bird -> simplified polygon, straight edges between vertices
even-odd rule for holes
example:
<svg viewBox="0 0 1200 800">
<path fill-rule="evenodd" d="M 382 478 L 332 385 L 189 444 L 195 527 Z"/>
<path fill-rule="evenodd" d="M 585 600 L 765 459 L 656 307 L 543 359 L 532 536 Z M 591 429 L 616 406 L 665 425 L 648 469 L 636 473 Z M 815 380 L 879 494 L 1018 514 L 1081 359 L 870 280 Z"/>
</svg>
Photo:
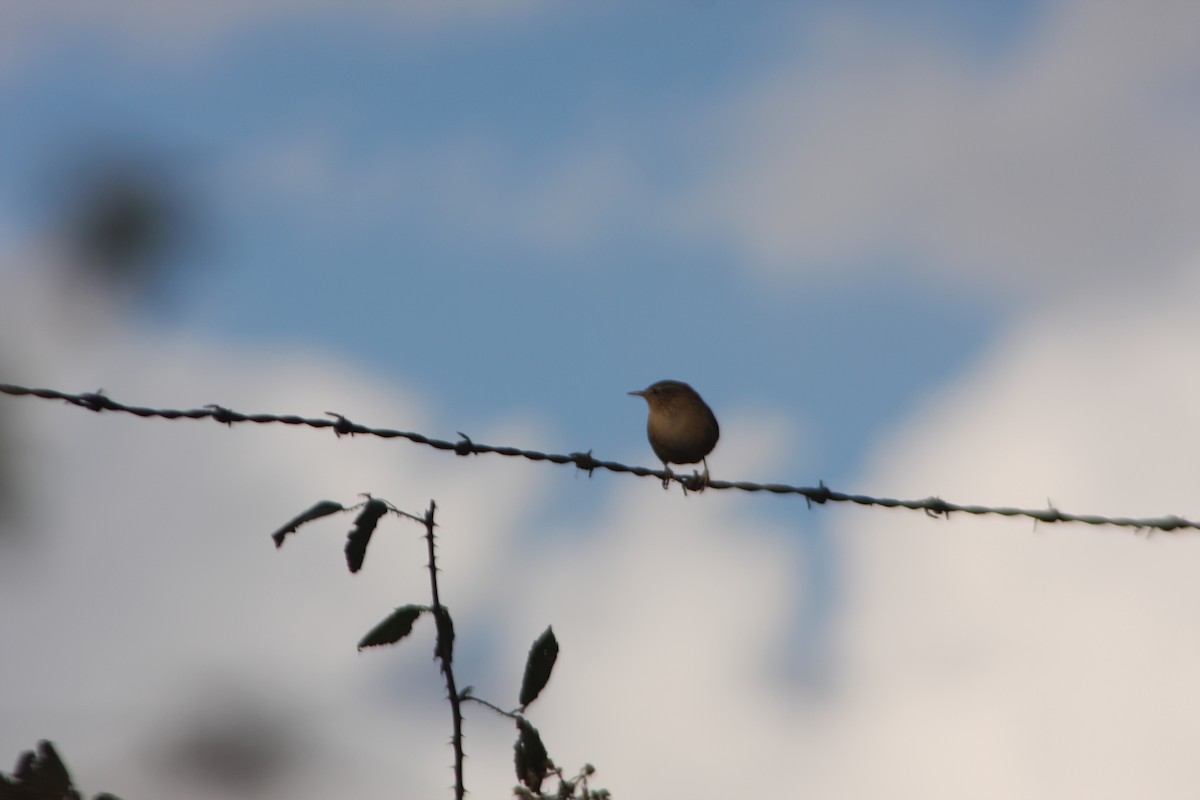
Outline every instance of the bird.
<svg viewBox="0 0 1200 800">
<path fill-rule="evenodd" d="M 664 487 L 668 486 L 672 475 L 670 464 L 686 464 L 703 463 L 704 471 L 701 488 L 709 483 L 706 456 L 712 452 L 719 438 L 719 425 L 711 409 L 691 386 L 678 380 L 661 380 L 642 390 L 632 391 L 627 394 L 643 397 L 649 405 L 647 428 L 649 442 L 655 454 L 663 463 L 667 474 L 663 482 Z"/>
</svg>

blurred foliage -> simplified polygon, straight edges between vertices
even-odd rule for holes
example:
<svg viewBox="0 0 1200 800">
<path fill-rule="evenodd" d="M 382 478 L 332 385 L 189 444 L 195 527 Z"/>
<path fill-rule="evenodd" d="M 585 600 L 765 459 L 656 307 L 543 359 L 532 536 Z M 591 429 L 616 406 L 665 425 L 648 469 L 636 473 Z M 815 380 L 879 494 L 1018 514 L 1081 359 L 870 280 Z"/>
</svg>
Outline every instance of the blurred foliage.
<svg viewBox="0 0 1200 800">
<path fill-rule="evenodd" d="M 74 787 L 68 770 L 50 741 L 39 741 L 35 751 L 27 751 L 21 755 L 11 777 L 0 773 L 0 799 L 5 800 L 82 800 L 83 795 Z M 95 796 L 95 800 L 119 800 L 114 795 L 103 793 Z"/>
<path fill-rule="evenodd" d="M 462 702 L 473 702 L 515 722 L 518 734 L 514 747 L 514 770 L 519 784 L 513 794 L 525 800 L 607 800 L 608 790 L 590 788 L 588 782 L 595 769 L 588 764 L 574 777 L 568 778 L 551 759 L 538 731 L 523 715 L 526 707 L 537 699 L 549 681 L 559 653 L 559 643 L 550 625 L 534 642 L 527 658 L 519 694 L 520 709 L 508 710 L 476 696 L 471 685 L 458 692 L 453 662 L 454 623 L 449 610 L 440 600 L 435 540 L 434 501 L 423 515 L 403 511 L 386 501 L 366 495 L 347 541 L 346 552 L 350 573 L 357 573 L 363 566 L 368 542 L 377 525 L 388 513 L 423 525 L 429 558 L 426 566 L 430 575 L 431 605 L 409 604 L 395 609 L 359 641 L 358 649 L 396 644 L 409 636 L 416 621 L 427 612 L 434 617 L 437 628 L 435 655 L 445 679 L 454 732 L 451 741 L 455 757 L 455 797 L 461 799 L 467 795 L 463 774 Z M 289 534 L 297 533 L 300 527 L 336 512 L 352 510 L 341 503 L 325 500 L 317 503 L 288 521 L 271 535 L 278 549 Z M 542 790 L 544 782 L 552 776 L 557 778 L 557 786 L 548 792 Z"/>
</svg>

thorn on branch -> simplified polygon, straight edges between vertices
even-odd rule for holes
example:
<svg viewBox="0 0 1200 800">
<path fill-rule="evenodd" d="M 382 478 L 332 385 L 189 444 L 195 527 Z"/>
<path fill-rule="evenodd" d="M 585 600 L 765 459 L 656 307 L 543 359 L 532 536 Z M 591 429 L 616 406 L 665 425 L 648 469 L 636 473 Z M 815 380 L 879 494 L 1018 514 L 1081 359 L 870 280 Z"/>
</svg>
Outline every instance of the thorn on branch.
<svg viewBox="0 0 1200 800">
<path fill-rule="evenodd" d="M 461 431 L 457 431 L 458 435 L 462 437 L 460 441 L 455 443 L 454 448 L 455 453 L 460 456 L 465 456 L 475 452 L 475 446 L 471 439 Z"/>
</svg>

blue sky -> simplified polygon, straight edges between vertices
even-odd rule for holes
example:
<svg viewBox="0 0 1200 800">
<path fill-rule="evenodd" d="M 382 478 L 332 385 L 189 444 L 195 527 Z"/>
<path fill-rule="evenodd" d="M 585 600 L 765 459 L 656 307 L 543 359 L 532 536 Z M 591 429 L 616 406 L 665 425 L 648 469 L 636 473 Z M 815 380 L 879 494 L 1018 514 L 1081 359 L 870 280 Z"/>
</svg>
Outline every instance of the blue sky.
<svg viewBox="0 0 1200 800">
<path fill-rule="evenodd" d="M 720 237 L 678 233 L 647 221 L 642 211 L 670 219 L 688 188 L 706 178 L 723 111 L 766 64 L 798 49 L 791 33 L 829 8 L 766 3 L 749 14 L 729 3 L 552 7 L 497 25 L 407 32 L 402 18 L 372 29 L 369 12 L 316 11 L 229 32 L 197 51 L 166 60 L 135 30 L 85 35 L 66 24 L 8 83 L 5 172 L 17 176 L 4 203 L 15 218 L 43 223 L 22 202 L 67 163 L 95 154 L 139 152 L 187 190 L 206 238 L 159 317 L 232 338 L 305 341 L 335 349 L 393 375 L 407 375 L 438 394 L 450 418 L 527 409 L 563 427 L 569 446 L 613 453 L 613 442 L 637 441 L 620 393 L 668 374 L 693 381 L 718 403 L 758 401 L 820 420 L 820 466 L 803 457 L 786 466 L 801 481 L 848 479 L 872 436 L 899 405 L 953 372 L 987 341 L 1005 306 L 994 298 L 912 277 L 905 253 L 879 252 L 867 258 L 869 275 L 779 287 L 748 279 L 745 263 Z M 1030 12 L 1014 5 L 1003 16 L 983 8 L 968 13 L 921 3 L 892 21 L 965 50 L 968 65 L 983 70 Z M 557 183 L 580 149 L 599 151 L 597 170 L 622 169 L 631 184 L 595 202 L 595 218 L 574 222 L 581 233 L 552 234 L 539 184 Z M 472 209 L 470 178 L 454 185 L 454 169 L 483 171 L 485 202 L 529 202 L 532 232 L 495 211 Z M 362 184 L 382 162 L 396 170 L 380 201 Z M 862 4 L 855 13 L 880 15 L 879 5 Z"/>
<path fill-rule="evenodd" d="M 1107 513 L 1194 516 L 1194 471 L 1169 447 L 1200 433 L 1191 408 L 1200 194 L 1198 14 L 1187 4 L 867 2 L 457 3 L 110 3 L 103 11 L 66 0 L 6 7 L 0 52 L 0 278 L 5 280 L 3 380 L 79 391 L 102 387 L 123 402 L 319 414 L 332 409 L 369 424 L 651 465 L 642 403 L 624 393 L 668 376 L 692 382 L 719 414 L 724 438 L 709 463 L 715 477 L 830 486 L 856 492 Z M 469 545 L 450 545 L 466 650 L 478 666 L 507 660 L 550 622 L 579 657 L 556 676 L 558 706 L 544 711 L 566 753 L 595 761 L 618 794 L 662 795 L 664 777 L 730 746 L 762 759 L 803 758 L 814 795 L 961 797 L 953 775 L 938 784 L 921 769 L 937 748 L 958 748 L 970 786 L 991 778 L 998 797 L 1119 793 L 1127 776 L 1157 771 L 1167 788 L 1188 766 L 1158 752 L 1111 762 L 1101 724 L 1083 746 L 1073 703 L 1092 704 L 1114 684 L 1076 685 L 1047 619 L 1081 632 L 1070 654 L 1100 653 L 1116 682 L 1130 650 L 1193 663 L 1172 650 L 1189 621 L 1158 607 L 1187 608 L 1190 588 L 1162 576 L 1198 557 L 1182 539 L 1170 549 L 1116 536 L 1019 533 L 981 521 L 935 522 L 768 498 L 681 496 L 615 475 L 582 479 L 564 468 L 413 452 L 418 448 L 284 434 L 164 430 L 8 399 L 33 508 L 46 485 L 81 501 L 52 519 L 13 515 L 9 542 L 51 542 L 11 556 L 66 586 L 89 586 L 91 565 L 108 553 L 121 591 L 103 611 L 119 631 L 154 625 L 137 593 L 163 590 L 142 572 L 179 575 L 168 608 L 232 643 L 201 670 L 188 643 L 165 641 L 147 656 L 182 685 L 264 694 L 264 706 L 337 707 L 346 697 L 318 689 L 332 678 L 350 696 L 337 730 L 395 742 L 427 667 L 421 652 L 396 677 L 379 663 L 323 655 L 278 697 L 264 691 L 273 658 L 287 664 L 407 598 L 379 574 L 335 585 L 337 549 L 258 552 L 243 531 L 269 529 L 318 498 L 369 490 L 418 507 L 434 496 Z M 91 677 L 59 676 L 80 689 L 75 707 L 0 693 L 0 709 L 22 722 L 0 737 L 0 759 L 43 738 L 70 738 L 64 753 L 90 791 L 168 797 L 141 745 L 163 721 L 117 659 Z M 63 229 L 86 177 L 116 164 L 162 188 L 182 207 L 184 235 L 150 286 L 128 291 L 82 280 Z M 659 677 L 713 701 L 709 731 L 629 669 L 656 637 L 655 621 L 677 632 Z M 621 743 L 620 711 L 681 720 L 678 748 L 648 769 Z M 264 649 L 251 624 L 275 625 L 296 596 L 319 623 Z M 506 790 L 507 732 L 478 756 L 477 792 Z M 191 509 L 163 544 L 126 510 L 148 502 L 162 514 Z M 360 753 L 361 797 L 395 792 L 397 777 Z M 94 737 L 105 701 L 137 709 L 120 737 Z M 1128 692 L 1128 722 L 1193 735 Z M 205 580 L 240 558 L 215 617 L 204 616 Z M 312 722 L 310 745 L 330 781 L 348 764 Z M 715 765 L 690 795 L 728 796 L 738 776 Z M 24 652 L 73 653 L 9 618 Z M 1021 745 L 1033 727 L 1060 770 L 1049 777 Z M 1087 639 L 1111 621 L 1113 594 L 1132 608 L 1120 635 Z M 314 779 L 297 766 L 268 787 L 282 798 Z M 8 686 L 52 671 L 33 656 L 14 667 Z M 383 685 L 396 705 L 381 710 L 348 687 Z M 69 591 L 47 612 L 56 631 L 72 630 Z M 94 558 L 73 557 L 80 529 L 102 531 Z M 1183 708 L 1200 702 L 1182 682 L 1161 689 Z M 1047 726 L 1020 699 L 1050 693 Z M 1005 641 L 1029 654 L 1037 679 L 1010 661 Z M 928 752 L 896 733 L 906 722 L 927 733 Z M 866 759 L 883 762 L 877 783 L 847 766 Z M 631 688 L 605 705 L 597 680 Z M 6 601 L 20 609 L 38 594 L 23 584 Z M 135 577 L 115 550 L 145 552 Z M 223 551 L 191 541 L 224 530 Z M 338 586 L 330 609 L 312 586 Z M 716 730 L 755 730 L 742 744 Z M 279 598 L 260 598 L 265 573 Z"/>
</svg>

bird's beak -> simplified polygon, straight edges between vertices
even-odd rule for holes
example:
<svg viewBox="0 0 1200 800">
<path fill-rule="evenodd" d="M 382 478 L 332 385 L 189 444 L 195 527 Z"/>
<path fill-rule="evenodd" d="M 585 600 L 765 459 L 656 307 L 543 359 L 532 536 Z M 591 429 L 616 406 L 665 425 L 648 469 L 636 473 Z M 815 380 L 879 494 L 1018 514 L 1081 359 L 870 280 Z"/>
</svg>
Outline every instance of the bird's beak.
<svg viewBox="0 0 1200 800">
<path fill-rule="evenodd" d="M 630 395 L 635 396 L 645 397 L 645 390 L 638 390 L 636 391 L 631 391 L 626 394 Z"/>
</svg>

